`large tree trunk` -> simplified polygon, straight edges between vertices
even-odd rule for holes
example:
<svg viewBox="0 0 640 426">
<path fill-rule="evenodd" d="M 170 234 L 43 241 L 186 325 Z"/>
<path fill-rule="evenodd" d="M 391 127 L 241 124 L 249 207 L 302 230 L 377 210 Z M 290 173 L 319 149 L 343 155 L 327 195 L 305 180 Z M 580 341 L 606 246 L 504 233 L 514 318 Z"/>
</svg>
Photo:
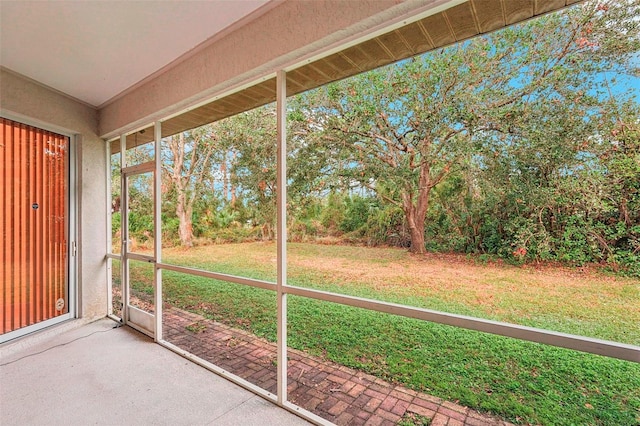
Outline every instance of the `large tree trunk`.
<svg viewBox="0 0 640 426">
<path fill-rule="evenodd" d="M 230 192 L 231 198 L 230 202 L 231 208 L 235 208 L 237 198 L 236 193 L 236 189 L 234 185 L 234 182 L 236 177 L 234 173 L 232 168 L 230 179 Z M 232 157 L 232 164 L 235 164 L 237 155 L 236 152 L 233 152 Z"/>
<path fill-rule="evenodd" d="M 226 152 L 221 163 L 220 168 L 220 172 L 222 176 L 222 194 L 223 200 L 227 201 L 228 191 L 228 181 L 226 160 Z"/>
<path fill-rule="evenodd" d="M 185 133 L 181 131 L 180 135 L 175 135 L 168 139 L 168 145 L 173 157 L 173 164 L 168 169 L 177 194 L 176 207 L 176 215 L 179 220 L 179 235 L 182 247 L 193 247 L 193 233 L 192 218 L 194 201 L 199 197 L 200 186 L 205 176 L 210 170 L 209 166 L 211 157 L 215 148 L 214 141 L 210 136 L 192 136 L 190 143 L 185 137 Z M 188 153 L 186 144 L 191 144 L 191 149 Z M 189 156 L 188 162 L 184 156 Z"/>
<path fill-rule="evenodd" d="M 193 237 L 192 214 L 192 206 L 188 205 L 186 195 L 183 189 L 178 189 L 177 206 L 176 213 L 179 220 L 179 236 L 182 246 L 188 248 L 193 247 Z"/>
<path fill-rule="evenodd" d="M 421 220 L 416 217 L 414 209 L 410 207 L 409 211 L 405 210 L 405 214 L 407 222 L 409 227 L 411 240 L 411 244 L 409 250 L 411 253 L 420 254 L 424 254 L 426 251 L 425 247 L 424 228 L 424 218 Z"/>
<path fill-rule="evenodd" d="M 415 195 L 416 200 L 414 201 L 414 191 L 409 187 L 402 196 L 402 205 L 410 232 L 411 240 L 409 251 L 416 254 L 422 254 L 426 253 L 424 232 L 425 230 L 425 223 L 430 197 L 430 192 L 433 187 L 429 172 L 429 163 L 423 163 L 420 167 L 420 175 L 418 183 L 418 189 Z"/>
</svg>

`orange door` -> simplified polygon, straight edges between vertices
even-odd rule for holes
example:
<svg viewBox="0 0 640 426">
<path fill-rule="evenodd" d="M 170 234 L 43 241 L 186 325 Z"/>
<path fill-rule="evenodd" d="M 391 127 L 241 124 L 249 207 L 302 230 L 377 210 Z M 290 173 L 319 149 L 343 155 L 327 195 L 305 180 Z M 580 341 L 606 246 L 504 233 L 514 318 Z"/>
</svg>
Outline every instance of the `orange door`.
<svg viewBox="0 0 640 426">
<path fill-rule="evenodd" d="M 0 248 L 0 335 L 50 319 L 68 312 L 67 262 L 67 179 L 69 139 L 64 136 L 6 119 L 0 117 L 0 230 L 2 237 Z"/>
</svg>

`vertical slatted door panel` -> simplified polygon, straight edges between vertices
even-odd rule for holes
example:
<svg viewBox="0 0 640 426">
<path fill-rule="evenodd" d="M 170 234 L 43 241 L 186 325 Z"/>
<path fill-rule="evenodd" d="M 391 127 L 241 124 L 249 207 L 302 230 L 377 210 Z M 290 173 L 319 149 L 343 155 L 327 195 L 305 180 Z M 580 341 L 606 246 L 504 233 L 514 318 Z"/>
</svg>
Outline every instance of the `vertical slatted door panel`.
<svg viewBox="0 0 640 426">
<path fill-rule="evenodd" d="M 18 287 L 19 291 L 19 320 L 17 322 L 21 328 L 29 324 L 27 316 L 29 303 L 28 298 L 28 288 L 27 275 L 28 265 L 27 261 L 28 241 L 28 188 L 29 183 L 27 178 L 28 164 L 27 160 L 29 147 L 28 140 L 28 128 L 23 125 L 20 128 L 20 142 L 18 145 L 20 153 L 18 157 L 16 166 L 19 170 L 19 176 L 17 196 L 17 209 L 19 213 L 18 220 L 19 234 L 18 232 L 19 239 L 14 242 L 16 246 L 19 273 L 17 277 L 19 281 Z"/>
<path fill-rule="evenodd" d="M 7 200 L 9 188 L 8 183 L 9 166 L 8 161 L 9 156 L 8 153 L 10 141 L 10 127 L 6 126 L 4 120 L 0 118 L 0 224 L 0 282 L 3 286 L 0 289 L 0 333 L 4 333 L 9 330 L 10 313 L 7 308 L 8 308 L 10 269 L 10 261 L 9 256 L 10 252 L 8 245 L 10 239 L 8 233 L 10 229 L 10 219 L 9 204 Z"/>
<path fill-rule="evenodd" d="M 51 236 L 50 241 L 51 247 L 52 277 L 50 282 L 52 287 L 52 293 L 55 300 L 53 316 L 57 316 L 67 312 L 68 304 L 66 290 L 66 251 L 67 243 L 65 234 L 66 202 L 66 151 L 67 145 L 66 138 L 60 135 L 50 134 L 52 145 L 51 150 L 52 154 L 49 159 L 52 177 L 51 200 L 51 213 L 49 217 L 51 224 Z"/>
<path fill-rule="evenodd" d="M 51 181 L 49 155 L 48 154 L 48 138 L 46 134 L 42 134 L 40 152 L 42 156 L 41 182 L 38 183 L 42 188 L 42 198 L 39 200 L 40 206 L 38 210 L 37 220 L 42 221 L 43 236 L 42 241 L 43 262 L 42 266 L 43 276 L 43 306 L 44 310 L 43 317 L 49 319 L 52 315 L 52 300 L 50 280 L 52 275 L 50 269 L 51 265 L 50 238 L 50 220 L 48 220 L 50 215 L 50 185 Z"/>
<path fill-rule="evenodd" d="M 38 276 L 38 266 L 40 263 L 40 254 L 38 248 L 38 242 L 41 238 L 38 234 L 37 221 L 36 223 L 37 212 L 32 206 L 34 202 L 40 198 L 38 194 L 38 167 L 37 143 L 38 133 L 35 128 L 31 128 L 29 134 L 29 139 L 33 149 L 30 149 L 29 188 L 30 205 L 29 222 L 29 258 L 28 271 L 30 295 L 30 319 L 31 323 L 36 323 L 40 321 L 42 317 L 40 308 L 41 304 L 41 296 L 36 285 L 40 280 Z"/>
<path fill-rule="evenodd" d="M 47 320 L 68 312 L 66 268 L 67 258 L 67 198 L 67 160 L 68 138 L 30 126 L 0 118 L 0 165 L 0 230 L 2 234 L 2 242 L 0 246 L 0 278 L 2 286 L 0 290 L 0 334 L 12 331 Z"/>
<path fill-rule="evenodd" d="M 32 222 L 35 234 L 35 256 L 33 265 L 35 276 L 32 286 L 36 295 L 36 301 L 35 305 L 36 313 L 36 321 L 39 322 L 45 318 L 44 309 L 44 288 L 43 283 L 45 278 L 43 265 L 44 263 L 42 245 L 39 243 L 44 240 L 42 214 L 42 210 L 32 208 Z M 34 132 L 34 136 L 32 142 L 34 149 L 34 179 L 35 197 L 33 203 L 37 200 L 41 203 L 43 196 L 43 187 L 37 183 L 42 182 L 43 178 L 42 171 L 44 167 L 43 162 L 43 142 L 42 144 L 43 135 L 39 132 Z"/>
</svg>

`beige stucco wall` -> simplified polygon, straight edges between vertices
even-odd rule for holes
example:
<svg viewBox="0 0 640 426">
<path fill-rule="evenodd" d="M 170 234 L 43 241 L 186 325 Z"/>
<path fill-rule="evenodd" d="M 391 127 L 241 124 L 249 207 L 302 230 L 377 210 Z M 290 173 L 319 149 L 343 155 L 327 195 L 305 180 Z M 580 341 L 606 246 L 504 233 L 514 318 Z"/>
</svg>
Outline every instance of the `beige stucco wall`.
<svg viewBox="0 0 640 426">
<path fill-rule="evenodd" d="M 322 51 L 389 25 L 394 22 L 445 4 L 451 4 L 451 0 L 315 0 L 311 1 L 283 0 L 250 22 L 212 38 L 189 57 L 103 106 L 100 110 L 100 134 L 105 137 L 113 137 L 120 131 L 129 131 L 167 116 L 225 91 L 232 87 L 255 80 Z"/>
<path fill-rule="evenodd" d="M 37 125 L 53 130 L 76 135 L 77 172 L 77 201 L 79 213 L 78 230 L 78 266 L 77 278 L 79 295 L 78 304 L 80 316 L 88 319 L 105 316 L 107 312 L 107 291 L 105 262 L 104 258 L 106 243 L 106 202 L 105 198 L 106 164 L 104 142 L 97 136 L 97 113 L 95 109 L 23 77 L 0 68 L 0 113 L 18 119 L 22 118 L 30 124 Z"/>
</svg>

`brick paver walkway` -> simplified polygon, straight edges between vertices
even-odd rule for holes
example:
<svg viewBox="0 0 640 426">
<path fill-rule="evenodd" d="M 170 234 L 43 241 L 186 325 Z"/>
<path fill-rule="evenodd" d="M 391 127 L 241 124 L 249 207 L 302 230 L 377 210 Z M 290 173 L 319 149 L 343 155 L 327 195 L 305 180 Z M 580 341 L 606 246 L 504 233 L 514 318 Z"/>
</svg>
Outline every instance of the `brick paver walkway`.
<svg viewBox="0 0 640 426">
<path fill-rule="evenodd" d="M 400 419 L 418 415 L 431 419 L 431 426 L 483 426 L 512 425 L 507 422 L 432 396 L 389 383 L 370 375 L 307 354 L 293 349 L 288 349 L 288 382 L 289 400 L 307 410 L 338 425 L 395 425 Z M 182 310 L 166 307 L 164 311 L 164 339 L 272 393 L 276 394 L 276 345 L 247 332 L 239 330 Z"/>
</svg>

